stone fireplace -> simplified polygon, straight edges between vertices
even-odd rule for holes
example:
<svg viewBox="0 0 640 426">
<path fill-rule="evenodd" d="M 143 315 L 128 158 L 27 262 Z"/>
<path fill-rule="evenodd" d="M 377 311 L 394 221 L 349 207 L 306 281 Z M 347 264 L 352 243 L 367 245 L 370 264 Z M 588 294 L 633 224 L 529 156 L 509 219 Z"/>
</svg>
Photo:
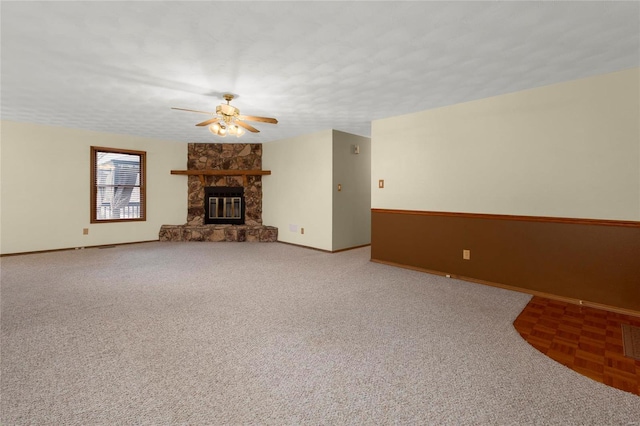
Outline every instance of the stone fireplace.
<svg viewBox="0 0 640 426">
<path fill-rule="evenodd" d="M 244 224 L 249 225 L 262 225 L 262 176 L 254 176 L 204 176 L 204 183 L 198 176 L 192 175 L 188 177 L 188 209 L 187 224 L 194 225 L 205 225 L 205 187 L 216 187 L 239 188 L 243 189 L 245 213 Z M 188 147 L 188 161 L 187 166 L 188 170 L 262 170 L 262 144 L 219 144 L 191 143 Z"/>
<path fill-rule="evenodd" d="M 188 147 L 187 171 L 176 174 L 188 174 L 188 200 L 187 223 L 183 225 L 162 225 L 159 237 L 161 241 L 262 241 L 269 242 L 277 240 L 277 228 L 262 225 L 262 175 L 247 173 L 251 171 L 262 170 L 262 144 L 224 144 L 190 143 Z M 213 171 L 225 174 L 222 175 L 205 174 Z"/>
</svg>

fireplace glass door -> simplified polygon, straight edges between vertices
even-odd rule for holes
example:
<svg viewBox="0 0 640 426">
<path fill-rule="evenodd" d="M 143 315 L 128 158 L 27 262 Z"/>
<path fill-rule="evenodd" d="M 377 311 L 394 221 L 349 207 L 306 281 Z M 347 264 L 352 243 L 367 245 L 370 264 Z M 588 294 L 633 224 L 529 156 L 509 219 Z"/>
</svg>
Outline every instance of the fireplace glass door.
<svg viewBox="0 0 640 426">
<path fill-rule="evenodd" d="M 205 212 L 204 221 L 205 224 L 236 224 L 234 225 L 244 224 L 245 209 L 244 200 L 244 189 L 241 187 L 205 187 L 205 193 L 204 208 Z"/>
<path fill-rule="evenodd" d="M 209 197 L 209 219 L 223 219 L 221 218 L 237 219 L 241 219 L 241 203 L 242 201 L 240 197 Z"/>
</svg>

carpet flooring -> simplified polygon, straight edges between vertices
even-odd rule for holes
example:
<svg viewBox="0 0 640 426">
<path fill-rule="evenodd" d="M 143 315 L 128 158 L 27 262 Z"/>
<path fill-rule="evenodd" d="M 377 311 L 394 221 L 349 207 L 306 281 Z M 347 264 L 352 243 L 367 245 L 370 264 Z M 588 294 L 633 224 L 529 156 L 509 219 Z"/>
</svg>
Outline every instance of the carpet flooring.
<svg viewBox="0 0 640 426">
<path fill-rule="evenodd" d="M 591 380 L 546 357 L 523 340 L 511 324 L 531 298 L 523 294 L 370 262 L 369 247 L 333 254 L 277 243 L 157 243 L 118 246 L 107 250 L 88 249 L 1 258 L 0 317 L 0 423 L 4 425 L 314 425 L 323 424 L 372 425 L 389 424 L 514 425 L 640 425 L 640 397 Z"/>
</svg>

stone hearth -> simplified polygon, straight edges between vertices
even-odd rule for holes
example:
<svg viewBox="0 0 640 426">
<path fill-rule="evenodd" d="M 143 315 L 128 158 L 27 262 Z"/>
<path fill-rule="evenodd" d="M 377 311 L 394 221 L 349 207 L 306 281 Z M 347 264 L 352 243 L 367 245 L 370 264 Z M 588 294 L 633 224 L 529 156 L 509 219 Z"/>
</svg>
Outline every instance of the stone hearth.
<svg viewBox="0 0 640 426">
<path fill-rule="evenodd" d="M 162 225 L 159 235 L 159 241 L 200 241 L 223 242 L 276 242 L 278 235 L 278 229 L 271 226 L 253 225 L 168 225 Z"/>
</svg>

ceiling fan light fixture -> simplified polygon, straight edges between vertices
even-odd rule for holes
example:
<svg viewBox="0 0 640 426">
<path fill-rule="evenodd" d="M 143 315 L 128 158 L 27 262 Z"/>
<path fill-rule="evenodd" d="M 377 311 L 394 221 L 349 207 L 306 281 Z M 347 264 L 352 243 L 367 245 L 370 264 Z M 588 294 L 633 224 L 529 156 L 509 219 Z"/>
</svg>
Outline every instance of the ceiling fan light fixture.
<svg viewBox="0 0 640 426">
<path fill-rule="evenodd" d="M 225 137 L 227 133 L 227 128 L 226 128 L 221 124 L 219 122 L 215 122 L 209 126 L 208 127 L 211 133 L 218 136 Z"/>
<path fill-rule="evenodd" d="M 276 124 L 279 122 L 274 118 L 245 115 L 240 115 L 239 109 L 229 104 L 236 96 L 232 94 L 224 94 L 224 98 L 227 103 L 219 105 L 215 108 L 215 113 L 211 112 L 180 108 L 173 107 L 173 109 L 206 114 L 212 116 L 209 120 L 196 124 L 196 126 L 207 126 L 210 132 L 217 136 L 224 137 L 228 134 L 234 135 L 239 138 L 246 133 L 245 129 L 253 133 L 257 133 L 260 131 L 244 121 L 255 121 Z"/>
<path fill-rule="evenodd" d="M 220 126 L 218 122 L 211 124 L 209 127 L 210 132 L 217 135 L 220 129 Z"/>
</svg>

